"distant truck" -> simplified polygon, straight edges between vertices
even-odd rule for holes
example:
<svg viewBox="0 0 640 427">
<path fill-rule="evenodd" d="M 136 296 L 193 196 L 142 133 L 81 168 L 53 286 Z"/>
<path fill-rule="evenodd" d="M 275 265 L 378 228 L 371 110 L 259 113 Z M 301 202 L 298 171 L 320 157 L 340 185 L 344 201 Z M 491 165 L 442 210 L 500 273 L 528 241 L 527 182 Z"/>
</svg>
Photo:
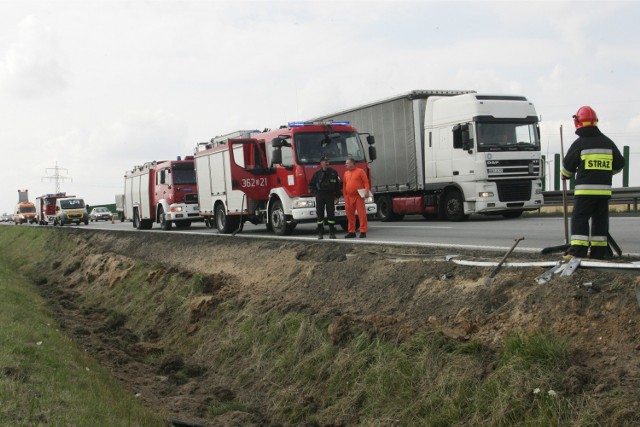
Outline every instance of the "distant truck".
<svg viewBox="0 0 640 427">
<path fill-rule="evenodd" d="M 51 194 L 47 194 L 37 197 L 35 205 L 36 209 L 36 222 L 40 225 L 54 224 L 56 220 L 56 200 L 68 197 L 76 197 L 70 195 L 68 196 L 64 191 L 59 193 Z"/>
<path fill-rule="evenodd" d="M 15 207 L 12 217 L 13 221 L 16 225 L 29 223 L 36 223 L 36 211 L 34 203 L 28 201 L 28 190 L 18 190 L 19 196 L 18 202 Z"/>
<path fill-rule="evenodd" d="M 132 220 L 135 229 L 151 229 L 154 223 L 159 224 L 163 230 L 171 230 L 173 223 L 178 228 L 184 228 L 189 227 L 193 221 L 203 221 L 199 208 L 193 156 L 188 156 L 183 159 L 148 162 L 140 166 L 136 166 L 125 175 L 124 212 L 125 217 Z"/>
<path fill-rule="evenodd" d="M 245 220 L 255 224 L 265 224 L 267 229 L 278 235 L 288 235 L 300 223 L 317 221 L 314 196 L 309 192 L 308 185 L 314 172 L 318 170 L 321 157 L 327 155 L 331 166 L 343 177 L 345 170 L 345 161 L 349 156 L 355 160 L 355 164 L 369 175 L 369 166 L 361 138 L 356 129 L 347 123 L 323 121 L 319 122 L 294 122 L 275 130 L 262 132 L 250 131 L 240 131 L 214 138 L 209 142 L 196 146 L 195 159 L 201 213 L 207 220 L 208 224 L 218 229 L 220 233 L 230 233 L 240 230 Z M 346 228 L 345 202 L 340 201 L 336 206 L 336 221 Z M 375 215 L 376 207 L 372 197 L 366 200 L 367 214 Z M 375 159 L 375 147 L 369 146 L 369 159 Z M 371 145 L 375 141 L 370 135 L 366 141 Z"/>
<path fill-rule="evenodd" d="M 401 220 L 405 214 L 421 214 L 426 217 L 434 216 L 451 221 L 466 220 L 470 214 L 502 215 L 507 218 L 520 217 L 524 211 L 537 210 L 543 205 L 538 117 L 533 104 L 523 96 L 478 94 L 473 91 L 435 91 L 416 90 L 394 97 L 320 117 L 313 120 L 349 120 L 357 129 L 375 134 L 378 157 L 372 171 L 372 191 L 376 199 L 378 217 L 384 221 Z"/>
<path fill-rule="evenodd" d="M 53 221 L 53 225 L 63 226 L 67 224 L 75 223 L 78 226 L 81 222 L 88 226 L 89 220 L 88 213 L 86 209 L 86 205 L 84 199 L 73 196 L 73 197 L 56 198 L 55 201 L 56 205 L 55 209 L 56 213 L 55 217 Z"/>
</svg>

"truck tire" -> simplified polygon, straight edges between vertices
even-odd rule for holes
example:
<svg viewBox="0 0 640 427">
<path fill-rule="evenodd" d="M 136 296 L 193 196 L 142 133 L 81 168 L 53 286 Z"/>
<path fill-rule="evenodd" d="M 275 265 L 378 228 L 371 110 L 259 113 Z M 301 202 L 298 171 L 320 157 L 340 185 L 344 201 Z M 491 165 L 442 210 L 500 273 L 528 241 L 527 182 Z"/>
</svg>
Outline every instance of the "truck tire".
<svg viewBox="0 0 640 427">
<path fill-rule="evenodd" d="M 141 222 L 139 217 L 139 213 L 137 209 L 134 209 L 133 214 L 133 227 L 138 230 L 141 230 Z"/>
<path fill-rule="evenodd" d="M 269 212 L 269 221 L 275 234 L 281 236 L 289 235 L 294 227 L 289 225 L 286 221 L 286 216 L 282 204 L 281 200 L 275 200 L 272 205 Z"/>
<path fill-rule="evenodd" d="M 162 230 L 168 231 L 171 230 L 172 225 L 171 221 L 166 220 L 166 215 L 162 209 L 159 214 L 160 218 L 160 223 Z"/>
<path fill-rule="evenodd" d="M 443 205 L 444 215 L 446 220 L 454 222 L 458 222 L 467 220 L 469 216 L 464 214 L 464 207 L 462 195 L 458 190 L 453 190 L 444 195 Z"/>
<path fill-rule="evenodd" d="M 238 228 L 239 222 L 239 218 L 232 216 L 227 215 L 223 204 L 218 204 L 215 209 L 215 218 L 216 226 L 220 234 L 230 234 Z"/>
<path fill-rule="evenodd" d="M 376 201 L 377 207 L 377 213 L 378 219 L 384 222 L 388 222 L 393 221 L 393 209 L 392 198 L 389 196 L 382 196 Z"/>
<path fill-rule="evenodd" d="M 404 214 L 398 214 L 393 211 L 393 200 L 391 196 L 382 196 L 376 201 L 377 207 L 377 218 L 383 222 L 399 221 L 404 218 Z"/>
</svg>

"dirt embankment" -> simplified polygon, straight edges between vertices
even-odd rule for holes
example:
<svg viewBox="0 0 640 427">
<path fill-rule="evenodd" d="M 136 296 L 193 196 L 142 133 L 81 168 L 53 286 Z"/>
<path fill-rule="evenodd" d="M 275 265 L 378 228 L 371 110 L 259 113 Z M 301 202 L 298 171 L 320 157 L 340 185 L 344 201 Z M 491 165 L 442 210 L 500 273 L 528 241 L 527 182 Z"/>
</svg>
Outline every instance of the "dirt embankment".
<svg viewBox="0 0 640 427">
<path fill-rule="evenodd" d="M 164 409 L 172 419 L 187 419 L 210 425 L 267 425 L 267 415 L 230 412 L 213 420 L 202 414 L 212 396 L 228 398 L 239 392 L 220 385 L 210 378 L 197 376 L 166 393 L 166 382 L 173 370 L 193 363 L 186 357 L 167 357 L 167 346 L 176 344 L 158 339 L 168 334 L 162 328 L 176 328 L 168 321 L 147 329 L 141 340 L 122 351 L 123 329 L 107 310 L 91 310 L 77 303 L 78 295 L 115 287 L 126 277 L 134 274 L 136 260 L 143 260 L 154 268 L 142 280 L 153 283 L 160 275 L 179 272 L 188 278 L 198 275 L 204 277 L 204 294 L 191 300 L 185 334 L 193 334 L 219 299 L 233 297 L 241 304 L 254 304 L 281 311 L 303 311 L 329 320 L 328 334 L 337 346 L 354 325 L 373 335 L 401 341 L 418 330 L 440 331 L 453 339 L 463 341 L 477 340 L 489 348 L 499 348 L 507 335 L 515 331 L 548 331 L 569 338 L 574 360 L 567 389 L 590 394 L 622 393 L 637 403 L 640 399 L 640 312 L 634 291 L 640 277 L 634 274 L 605 272 L 581 269 L 569 277 L 556 277 L 545 285 L 536 284 L 534 278 L 544 272 L 544 268 L 503 268 L 489 287 L 484 280 L 492 268 L 458 266 L 444 259 L 452 250 L 389 247 L 331 242 L 301 242 L 127 232 L 113 233 L 70 230 L 79 247 L 69 257 L 61 256 L 42 289 L 55 304 L 63 326 L 83 345 L 110 367 L 114 374 L 150 403 Z M 456 251 L 461 258 L 479 260 L 500 260 L 502 253 Z M 514 253 L 512 260 L 543 260 L 538 255 Z M 33 274 L 37 279 L 50 265 Z M 116 328 L 120 336 L 116 340 L 112 333 Z"/>
</svg>

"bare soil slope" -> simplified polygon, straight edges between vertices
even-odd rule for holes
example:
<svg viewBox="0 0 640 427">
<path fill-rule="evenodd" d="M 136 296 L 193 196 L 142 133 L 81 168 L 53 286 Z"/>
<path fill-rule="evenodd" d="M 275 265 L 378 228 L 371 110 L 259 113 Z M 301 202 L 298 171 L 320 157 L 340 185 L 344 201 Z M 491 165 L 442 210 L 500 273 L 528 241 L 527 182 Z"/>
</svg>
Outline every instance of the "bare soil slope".
<svg viewBox="0 0 640 427">
<path fill-rule="evenodd" d="M 564 386 L 567 391 L 594 395 L 625 394 L 631 403 L 630 411 L 639 411 L 640 391 L 640 311 L 634 290 L 640 279 L 639 275 L 581 269 L 569 277 L 556 277 L 545 285 L 536 284 L 534 278 L 544 272 L 545 267 L 503 268 L 489 287 L 484 281 L 492 268 L 459 266 L 445 259 L 445 255 L 454 253 L 465 259 L 499 261 L 504 253 L 464 252 L 459 250 L 389 247 L 339 242 L 295 242 L 278 240 L 131 232 L 111 233 L 69 230 L 78 242 L 76 256 L 81 253 L 87 255 L 77 269 L 62 279 L 61 266 L 56 288 L 49 286 L 45 292 L 55 304 L 63 326 L 81 343 L 111 368 L 114 374 L 150 403 L 167 411 L 173 419 L 186 419 L 210 425 L 268 425 L 268 418 L 241 412 L 229 413 L 212 421 L 199 416 L 211 395 L 235 393 L 205 376 L 190 381 L 171 394 L 162 393 L 167 377 L 158 373 L 158 366 L 151 366 L 143 359 L 164 344 L 154 341 L 153 333 L 134 346 L 139 354 L 126 353 L 117 346 L 106 328 L 106 313 L 91 312 L 73 303 L 77 294 L 91 291 L 86 282 L 114 286 L 128 271 L 116 267 L 136 258 L 157 266 L 157 275 L 169 270 L 182 271 L 187 275 L 200 274 L 218 281 L 213 295 L 191 301 L 191 334 L 198 328 L 198 317 L 205 317 L 215 298 L 230 294 L 238 300 L 286 310 L 300 310 L 330 319 L 328 331 L 334 343 L 339 344 L 354 324 L 373 335 L 400 341 L 418 329 L 440 331 L 454 339 L 462 341 L 476 340 L 491 348 L 499 348 L 508 334 L 514 331 L 547 330 L 568 338 L 574 351 L 570 379 Z M 557 255 L 545 258 L 534 254 L 513 253 L 510 261 L 557 259 Z M 165 360 L 162 369 L 170 371 L 171 360 Z M 175 360 L 179 364 L 190 363 L 186 360 Z"/>
</svg>

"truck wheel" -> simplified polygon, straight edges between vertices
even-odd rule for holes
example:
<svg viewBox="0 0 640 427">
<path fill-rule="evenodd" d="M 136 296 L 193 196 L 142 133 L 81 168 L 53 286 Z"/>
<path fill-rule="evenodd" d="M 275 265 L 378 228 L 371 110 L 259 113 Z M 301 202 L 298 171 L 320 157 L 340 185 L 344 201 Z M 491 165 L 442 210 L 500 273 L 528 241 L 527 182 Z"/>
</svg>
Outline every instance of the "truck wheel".
<svg viewBox="0 0 640 427">
<path fill-rule="evenodd" d="M 225 211 L 224 205 L 220 204 L 215 208 L 215 218 L 216 224 L 218 231 L 222 234 L 229 234 L 236 230 L 239 224 L 239 218 L 233 217 L 228 216 Z"/>
<path fill-rule="evenodd" d="M 286 221 L 286 216 L 282 204 L 281 200 L 276 200 L 272 205 L 270 211 L 269 218 L 273 231 L 277 235 L 282 236 L 289 235 L 294 228 L 288 225 Z"/>
<path fill-rule="evenodd" d="M 139 217 L 139 213 L 137 209 L 135 209 L 133 213 L 133 227 L 137 229 L 137 230 L 141 230 L 141 222 Z"/>
<path fill-rule="evenodd" d="M 160 222 L 162 230 L 168 231 L 171 230 L 172 224 L 172 222 L 167 220 L 164 211 L 161 211 L 160 214 Z"/>
<path fill-rule="evenodd" d="M 462 196 L 460 192 L 456 190 L 447 193 L 444 198 L 443 206 L 445 218 L 449 221 L 457 222 L 464 221 L 468 219 L 468 215 L 464 215 L 464 206 Z"/>
<path fill-rule="evenodd" d="M 394 217 L 393 209 L 392 198 L 388 196 L 381 196 L 377 201 L 377 215 L 380 220 L 384 222 L 388 222 L 393 221 L 393 215 Z"/>
</svg>

